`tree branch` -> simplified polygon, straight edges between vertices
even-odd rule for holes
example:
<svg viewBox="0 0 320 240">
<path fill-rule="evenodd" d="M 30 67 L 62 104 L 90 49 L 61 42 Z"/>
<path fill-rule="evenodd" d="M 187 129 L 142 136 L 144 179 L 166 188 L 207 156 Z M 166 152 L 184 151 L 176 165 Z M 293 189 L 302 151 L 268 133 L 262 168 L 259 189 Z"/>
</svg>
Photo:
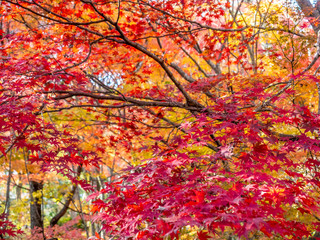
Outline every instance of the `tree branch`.
<svg viewBox="0 0 320 240">
<path fill-rule="evenodd" d="M 72 189 L 68 195 L 67 199 L 63 207 L 50 221 L 50 226 L 52 227 L 58 223 L 58 222 L 64 215 L 67 211 L 69 208 L 69 206 L 72 201 L 74 195 L 77 188 L 77 184 L 73 184 Z M 77 169 L 77 179 L 80 175 L 82 170 L 82 166 L 80 164 Z"/>
</svg>

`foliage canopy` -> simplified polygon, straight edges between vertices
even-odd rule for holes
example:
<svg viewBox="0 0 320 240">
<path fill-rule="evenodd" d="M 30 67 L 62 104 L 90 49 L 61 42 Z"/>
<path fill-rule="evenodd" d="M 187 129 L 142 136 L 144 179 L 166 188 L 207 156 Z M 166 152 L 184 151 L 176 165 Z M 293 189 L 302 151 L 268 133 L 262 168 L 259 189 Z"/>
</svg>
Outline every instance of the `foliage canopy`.
<svg viewBox="0 0 320 240">
<path fill-rule="evenodd" d="M 0 38 L 0 149 L 4 166 L 26 175 L 29 181 L 42 182 L 41 172 L 56 172 L 71 179 L 72 193 L 65 201 L 70 204 L 77 185 L 94 192 L 89 198 L 95 218 L 100 221 L 108 237 L 115 239 L 178 239 L 187 236 L 200 239 L 238 237 L 257 239 L 302 239 L 320 231 L 319 191 L 320 187 L 319 157 L 320 153 L 320 94 L 319 77 L 320 37 L 319 30 L 320 2 L 313 5 L 307 0 L 287 1 L 255 0 L 182 0 L 178 1 L 166 0 L 109 1 L 105 0 L 2 0 L 0 10 L 1 21 Z M 98 171 L 109 163 L 110 176 L 104 185 L 90 186 L 84 179 L 80 180 L 82 168 L 92 177 L 106 173 Z M 65 213 L 66 209 L 51 219 L 50 225 L 54 226 Z M 12 235 L 11 225 L 0 221 L 0 230 L 8 228 L 7 234 Z M 20 167 L 24 162 L 29 164 L 29 168 Z"/>
</svg>

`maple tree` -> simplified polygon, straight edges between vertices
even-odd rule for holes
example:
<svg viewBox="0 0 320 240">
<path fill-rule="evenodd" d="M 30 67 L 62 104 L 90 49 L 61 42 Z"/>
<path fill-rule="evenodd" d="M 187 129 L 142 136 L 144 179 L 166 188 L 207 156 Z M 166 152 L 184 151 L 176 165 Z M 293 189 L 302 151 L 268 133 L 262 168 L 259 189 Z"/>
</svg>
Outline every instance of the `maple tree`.
<svg viewBox="0 0 320 240">
<path fill-rule="evenodd" d="M 41 179 L 36 179 L 39 172 L 54 171 L 71 179 L 74 186 L 89 187 L 71 165 L 87 168 L 89 172 L 103 164 L 99 157 L 108 156 L 110 176 L 104 187 L 100 178 L 91 176 L 99 186 L 89 199 L 92 203 L 92 211 L 103 224 L 103 229 L 110 238 L 156 239 L 165 238 L 178 238 L 195 230 L 194 238 L 204 239 L 228 237 L 302 239 L 320 231 L 319 193 L 320 181 L 319 162 L 320 90 L 318 78 L 320 50 L 319 23 L 320 3 L 313 5 L 307 0 L 297 0 L 296 4 L 285 1 L 217 1 L 213 0 L 149 1 L 128 1 L 82 0 L 66 1 L 30 0 L 3 0 L 1 6 L 0 54 L 1 58 L 0 87 L 0 145 L 1 157 L 11 164 L 10 152 L 14 151 L 26 154 L 25 163 L 37 165 L 34 174 L 26 168 L 28 179 L 35 192 L 42 189 Z M 94 125 L 94 131 L 73 131 L 78 124 Z M 13 235 L 11 223 L 6 220 L 0 226 L 7 230 L 4 234 Z M 54 226 L 68 209 L 63 208 L 52 220 Z M 43 228 L 42 219 L 36 216 L 33 227 Z M 41 215 L 41 206 L 34 201 L 35 215 Z M 73 194 L 66 201 L 70 203 L 75 191 L 73 186 Z M 120 169 L 126 165 L 127 169 L 120 174 Z M 69 120 L 64 124 L 62 117 Z"/>
</svg>

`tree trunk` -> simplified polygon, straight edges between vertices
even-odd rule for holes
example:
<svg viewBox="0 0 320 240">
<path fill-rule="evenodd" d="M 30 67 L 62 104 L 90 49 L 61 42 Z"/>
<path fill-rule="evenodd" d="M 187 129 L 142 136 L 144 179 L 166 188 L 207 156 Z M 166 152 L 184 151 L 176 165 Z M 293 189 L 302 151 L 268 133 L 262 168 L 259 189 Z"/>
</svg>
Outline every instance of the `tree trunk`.
<svg viewBox="0 0 320 240">
<path fill-rule="evenodd" d="M 40 231 L 43 231 L 43 221 L 41 208 L 42 204 L 42 200 L 40 196 L 38 196 L 34 197 L 34 193 L 35 193 L 42 190 L 43 188 L 43 184 L 42 182 L 38 182 L 31 180 L 30 181 L 30 197 L 31 201 L 30 206 L 30 213 L 31 225 L 31 229 L 34 229 L 35 227 L 39 228 Z"/>
<path fill-rule="evenodd" d="M 4 212 L 5 213 L 7 214 L 7 218 L 9 218 L 10 212 L 10 202 L 11 204 L 10 195 L 10 189 L 12 173 L 12 166 L 11 162 L 12 158 L 12 152 L 10 152 L 9 163 L 8 177 L 7 181 L 6 192 L 5 207 Z"/>
<path fill-rule="evenodd" d="M 16 198 L 19 202 L 21 200 L 21 196 L 22 188 L 23 185 L 22 184 L 21 173 L 19 173 L 18 178 L 19 176 L 18 185 L 16 187 Z"/>
</svg>

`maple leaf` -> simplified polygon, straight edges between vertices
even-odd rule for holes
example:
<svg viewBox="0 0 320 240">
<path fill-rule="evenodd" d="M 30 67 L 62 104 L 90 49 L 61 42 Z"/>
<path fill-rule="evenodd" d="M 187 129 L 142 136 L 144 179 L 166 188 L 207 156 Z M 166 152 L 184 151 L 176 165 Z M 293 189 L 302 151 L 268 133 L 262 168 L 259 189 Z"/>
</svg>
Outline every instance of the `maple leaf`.
<svg viewBox="0 0 320 240">
<path fill-rule="evenodd" d="M 201 232 L 197 232 L 197 237 L 198 235 L 199 240 L 206 240 L 211 238 L 208 234 L 208 232 L 206 231 L 199 231 Z"/>
<path fill-rule="evenodd" d="M 221 155 L 225 157 L 226 158 L 231 158 L 233 155 L 232 148 L 233 150 L 232 146 L 228 145 L 226 146 L 220 147 L 220 151 Z"/>
<path fill-rule="evenodd" d="M 192 125 L 192 123 L 190 122 L 186 122 L 188 121 L 184 122 L 180 124 L 180 128 L 184 130 L 188 130 Z"/>
</svg>

